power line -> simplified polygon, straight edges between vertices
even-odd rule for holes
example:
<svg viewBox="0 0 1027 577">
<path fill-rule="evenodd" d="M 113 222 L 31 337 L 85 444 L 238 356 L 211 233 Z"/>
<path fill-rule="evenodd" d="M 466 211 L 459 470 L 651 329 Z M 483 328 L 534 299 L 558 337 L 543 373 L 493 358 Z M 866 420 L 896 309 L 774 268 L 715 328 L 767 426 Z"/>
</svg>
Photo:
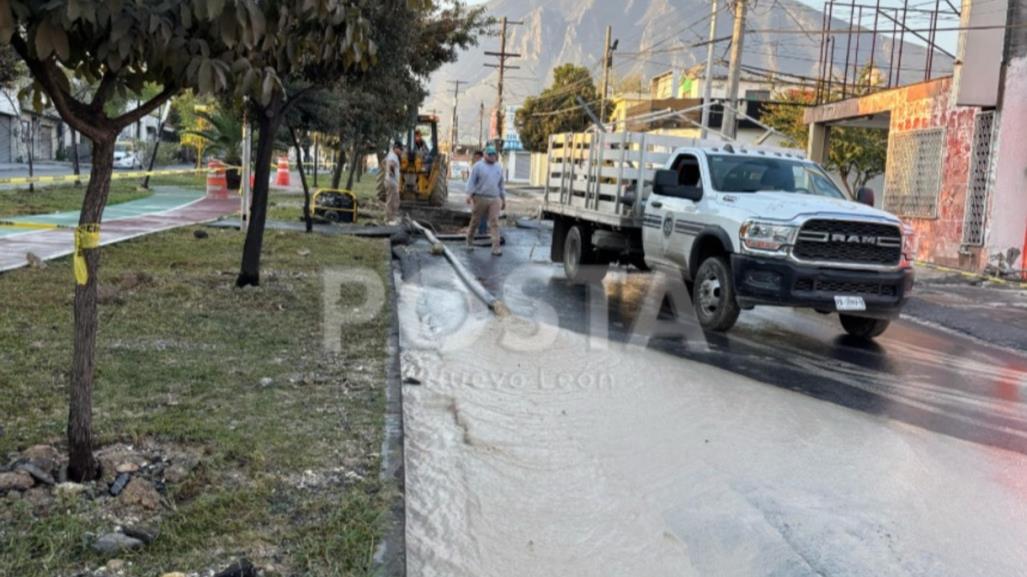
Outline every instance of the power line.
<svg viewBox="0 0 1027 577">
<path fill-rule="evenodd" d="M 520 69 L 516 66 L 511 66 L 506 63 L 508 59 L 518 58 L 522 55 L 515 53 L 507 52 L 507 29 L 508 25 L 519 25 L 523 23 L 519 21 L 511 21 L 505 16 L 501 18 L 500 37 L 500 52 L 484 51 L 485 56 L 493 56 L 498 59 L 498 63 L 494 64 L 490 63 L 483 64 L 487 67 L 499 69 L 499 75 L 497 91 L 497 104 L 496 108 L 497 130 L 497 134 L 499 141 L 499 147 L 502 147 L 504 127 L 503 94 L 504 82 L 504 74 L 507 69 Z"/>
</svg>

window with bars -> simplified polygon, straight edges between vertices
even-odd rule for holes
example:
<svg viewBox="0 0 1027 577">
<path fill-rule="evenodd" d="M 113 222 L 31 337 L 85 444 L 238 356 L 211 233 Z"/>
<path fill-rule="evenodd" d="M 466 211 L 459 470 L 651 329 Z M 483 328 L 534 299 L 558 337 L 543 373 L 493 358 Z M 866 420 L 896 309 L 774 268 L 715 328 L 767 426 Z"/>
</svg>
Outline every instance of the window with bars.
<svg viewBox="0 0 1027 577">
<path fill-rule="evenodd" d="M 942 167 L 945 136 L 945 128 L 931 128 L 900 133 L 892 135 L 889 140 L 885 180 L 884 208 L 895 215 L 919 218 L 938 218 L 938 202 L 942 179 Z"/>
<path fill-rule="evenodd" d="M 982 111 L 975 115 L 973 142 L 970 160 L 971 164 L 964 217 L 962 243 L 968 246 L 983 246 L 987 205 L 991 184 L 991 164 L 995 118 L 995 111 Z"/>
</svg>

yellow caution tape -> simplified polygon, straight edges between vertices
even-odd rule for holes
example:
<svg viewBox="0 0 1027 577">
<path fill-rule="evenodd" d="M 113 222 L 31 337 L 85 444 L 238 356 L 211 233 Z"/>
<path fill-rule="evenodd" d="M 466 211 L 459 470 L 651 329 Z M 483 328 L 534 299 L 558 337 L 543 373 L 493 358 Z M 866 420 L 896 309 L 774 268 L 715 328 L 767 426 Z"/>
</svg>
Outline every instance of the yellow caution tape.
<svg viewBox="0 0 1027 577">
<path fill-rule="evenodd" d="M 986 281 L 998 284 L 1011 286 L 1023 289 L 1027 289 L 1027 282 L 1012 281 L 994 276 L 974 273 L 921 261 L 913 261 L 916 266 L 922 267 L 948 273 L 958 274 L 964 277 L 976 280 Z"/>
<path fill-rule="evenodd" d="M 88 181 L 90 175 L 84 174 L 78 176 L 74 175 L 19 177 L 0 178 L 0 185 L 63 182 Z M 199 169 L 171 169 L 137 172 L 115 172 L 111 174 L 111 180 L 118 180 L 138 178 L 149 176 L 158 176 L 188 174 L 203 172 L 207 172 L 207 168 Z"/>
<path fill-rule="evenodd" d="M 94 249 L 100 247 L 100 225 L 97 223 L 78 225 L 75 231 L 75 250 L 73 262 L 74 272 L 75 278 L 78 285 L 85 285 L 88 281 L 88 271 L 83 250 Z"/>
<path fill-rule="evenodd" d="M 0 227 L 17 228 L 44 229 L 54 229 L 59 227 L 59 225 L 50 223 L 19 222 L 13 221 L 6 221 L 0 220 Z"/>
</svg>

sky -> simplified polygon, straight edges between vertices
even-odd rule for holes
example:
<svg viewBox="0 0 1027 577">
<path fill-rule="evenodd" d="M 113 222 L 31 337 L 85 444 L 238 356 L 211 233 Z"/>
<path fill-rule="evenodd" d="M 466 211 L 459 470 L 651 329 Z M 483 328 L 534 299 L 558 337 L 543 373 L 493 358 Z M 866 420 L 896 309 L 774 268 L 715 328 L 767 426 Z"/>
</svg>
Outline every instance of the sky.
<svg viewBox="0 0 1027 577">
<path fill-rule="evenodd" d="M 954 53 L 956 48 L 957 36 L 955 33 L 941 33 L 937 41 L 940 46 Z M 825 0 L 799 0 L 797 1 L 822 11 L 826 3 Z M 903 0 L 881 0 L 880 5 L 883 7 L 900 7 L 904 4 Z M 910 0 L 909 4 L 911 7 L 915 5 L 922 8 L 931 6 L 919 6 L 922 5 L 928 5 L 932 2 L 927 2 Z M 469 4 L 473 5 L 486 3 L 489 0 L 464 0 Z M 924 44 L 915 38 L 906 37 L 906 42 L 918 44 Z M 864 25 L 869 27 L 870 21 L 868 20 Z M 618 2 L 623 0 L 603 0 Z M 958 6 L 961 2 L 952 2 Z M 723 2 L 727 0 L 719 0 Z"/>
</svg>

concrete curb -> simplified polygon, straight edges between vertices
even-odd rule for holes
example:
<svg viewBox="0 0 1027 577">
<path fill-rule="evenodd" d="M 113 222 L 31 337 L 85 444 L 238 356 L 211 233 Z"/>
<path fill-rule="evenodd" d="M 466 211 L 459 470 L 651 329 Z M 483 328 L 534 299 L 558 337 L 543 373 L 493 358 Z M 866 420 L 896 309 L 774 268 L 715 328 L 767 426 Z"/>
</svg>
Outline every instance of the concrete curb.
<svg viewBox="0 0 1027 577">
<path fill-rule="evenodd" d="M 389 360 L 386 369 L 386 403 L 384 431 L 381 452 L 382 457 L 380 476 L 385 483 L 394 483 L 398 491 L 398 497 L 389 510 L 388 528 L 375 553 L 373 574 L 389 577 L 406 577 L 405 536 L 405 482 L 402 383 L 398 311 L 398 296 L 396 276 L 403 273 L 390 259 L 388 278 L 390 313 L 390 324 L 387 342 Z M 392 252 L 386 241 L 391 256 Z"/>
</svg>

